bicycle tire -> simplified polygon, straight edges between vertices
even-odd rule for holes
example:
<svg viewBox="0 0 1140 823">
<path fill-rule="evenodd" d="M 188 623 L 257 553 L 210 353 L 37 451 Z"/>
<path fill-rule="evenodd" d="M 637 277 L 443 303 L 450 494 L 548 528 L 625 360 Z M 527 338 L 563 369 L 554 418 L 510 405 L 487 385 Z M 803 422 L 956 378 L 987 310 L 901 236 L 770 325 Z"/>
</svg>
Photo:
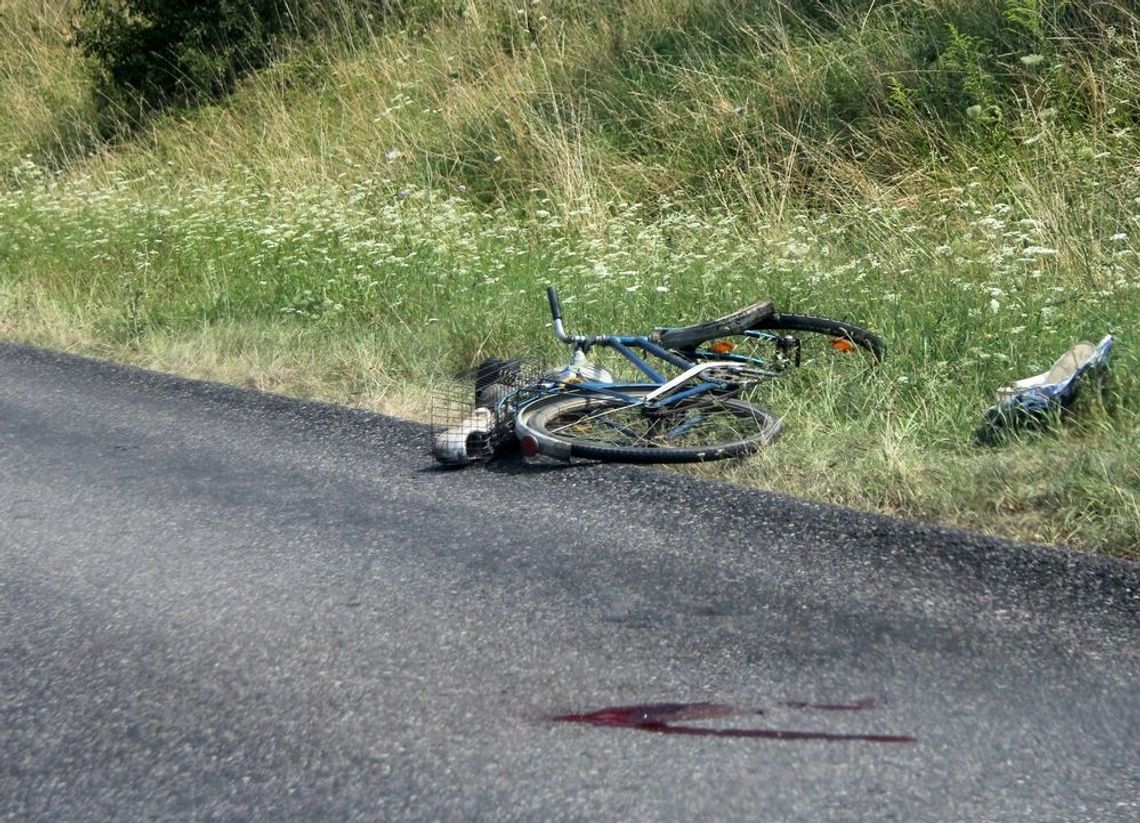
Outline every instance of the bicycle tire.
<svg viewBox="0 0 1140 823">
<path fill-rule="evenodd" d="M 886 343 L 880 336 L 864 328 L 848 323 L 818 316 L 778 313 L 762 320 L 752 326 L 753 330 L 796 332 L 804 332 L 822 335 L 837 340 L 846 340 L 863 349 L 872 356 L 875 363 L 881 362 L 886 356 Z"/>
<path fill-rule="evenodd" d="M 649 413 L 641 401 L 655 386 L 633 386 L 616 390 L 626 398 L 585 394 L 544 398 L 524 407 L 516 415 L 516 434 L 524 446 L 530 441 L 539 454 L 566 459 L 576 457 L 611 462 L 636 463 L 678 463 L 701 462 L 746 456 L 778 438 L 782 430 L 782 420 L 767 409 L 738 398 L 711 398 Z M 711 440 L 700 442 L 705 433 Z M 662 431 L 667 424 L 673 431 Z"/>
</svg>

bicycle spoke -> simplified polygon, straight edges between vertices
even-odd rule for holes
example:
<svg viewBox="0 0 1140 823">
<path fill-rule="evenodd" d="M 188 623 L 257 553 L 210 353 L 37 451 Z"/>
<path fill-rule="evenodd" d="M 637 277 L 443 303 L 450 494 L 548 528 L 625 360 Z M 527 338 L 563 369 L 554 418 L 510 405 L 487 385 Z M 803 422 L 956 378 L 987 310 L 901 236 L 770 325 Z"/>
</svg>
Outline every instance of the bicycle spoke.
<svg viewBox="0 0 1140 823">
<path fill-rule="evenodd" d="M 580 409 L 551 421 L 549 431 L 554 434 L 576 440 L 602 442 L 625 446 L 663 448 L 705 443 L 712 437 L 734 439 L 755 427 L 756 420 L 749 415 L 725 414 L 722 406 L 715 402 L 704 402 L 650 413 L 640 403 Z"/>
<path fill-rule="evenodd" d="M 572 435 L 582 433 L 594 438 L 598 433 L 594 426 L 595 424 L 603 430 L 608 429 L 636 442 L 641 440 L 641 436 L 619 421 L 608 419 L 615 415 L 627 413 L 632 406 L 628 405 L 614 407 L 607 406 L 579 416 L 572 416 L 565 424 L 551 426 L 550 431 L 557 434 Z M 619 439 L 612 442 L 621 442 Z"/>
<path fill-rule="evenodd" d="M 675 440 L 689 433 L 695 429 L 708 419 L 708 415 L 699 415 L 684 420 L 663 436 L 668 440 Z"/>
<path fill-rule="evenodd" d="M 616 406 L 608 406 L 581 414 L 570 415 L 566 422 L 560 425 L 552 425 L 550 429 L 553 433 L 585 440 L 596 440 L 624 445 L 656 445 L 653 430 L 653 421 L 645 416 L 644 407 L 639 403 Z"/>
</svg>

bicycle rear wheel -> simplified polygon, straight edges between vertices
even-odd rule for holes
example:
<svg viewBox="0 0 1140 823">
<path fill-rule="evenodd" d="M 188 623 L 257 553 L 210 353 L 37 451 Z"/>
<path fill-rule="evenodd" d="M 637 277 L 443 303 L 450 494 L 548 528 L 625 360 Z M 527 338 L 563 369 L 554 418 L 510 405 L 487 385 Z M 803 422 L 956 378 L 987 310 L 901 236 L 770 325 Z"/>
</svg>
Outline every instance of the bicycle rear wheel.
<svg viewBox="0 0 1140 823">
<path fill-rule="evenodd" d="M 578 457 L 613 462 L 640 463 L 674 463 L 699 462 L 744 456 L 775 440 L 783 430 L 780 419 L 764 408 L 738 398 L 706 397 L 669 405 L 660 409 L 647 408 L 643 401 L 646 394 L 654 388 L 638 386 L 615 390 L 622 395 L 584 395 L 555 396 L 537 401 L 521 409 L 516 418 L 516 433 L 523 445 L 545 455 L 562 458 Z"/>
<path fill-rule="evenodd" d="M 885 358 L 886 344 L 880 336 L 862 327 L 828 318 L 806 315 L 780 313 L 764 319 L 752 327 L 758 331 L 778 332 L 799 338 L 801 349 L 810 342 L 811 355 L 816 357 L 816 352 L 828 352 L 829 356 L 844 357 L 854 355 L 868 358 L 870 364 L 877 364 Z M 809 335 L 819 335 L 810 339 Z"/>
<path fill-rule="evenodd" d="M 738 360 L 746 359 L 765 364 L 776 372 L 799 366 L 825 366 L 829 372 L 836 375 L 846 373 L 859 374 L 883 361 L 886 348 L 883 339 L 867 329 L 844 322 L 816 316 L 788 314 L 775 314 L 761 320 L 745 332 L 719 340 L 707 342 L 700 347 L 684 354 L 699 360 L 722 359 Z"/>
</svg>

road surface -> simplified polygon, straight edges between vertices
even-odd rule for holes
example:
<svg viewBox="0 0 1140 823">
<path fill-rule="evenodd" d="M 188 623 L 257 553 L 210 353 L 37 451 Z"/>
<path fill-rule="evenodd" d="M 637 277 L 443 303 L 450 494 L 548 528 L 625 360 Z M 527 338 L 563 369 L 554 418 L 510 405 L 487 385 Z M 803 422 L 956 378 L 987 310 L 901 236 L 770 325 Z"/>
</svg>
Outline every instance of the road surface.
<svg viewBox="0 0 1140 823">
<path fill-rule="evenodd" d="M 642 468 L 511 462 L 458 472 L 433 468 L 422 427 L 384 417 L 0 344 L 0 816 L 18 820 L 617 820 L 1137 820 L 1140 807 L 1140 567 L 803 502 Z"/>
</svg>

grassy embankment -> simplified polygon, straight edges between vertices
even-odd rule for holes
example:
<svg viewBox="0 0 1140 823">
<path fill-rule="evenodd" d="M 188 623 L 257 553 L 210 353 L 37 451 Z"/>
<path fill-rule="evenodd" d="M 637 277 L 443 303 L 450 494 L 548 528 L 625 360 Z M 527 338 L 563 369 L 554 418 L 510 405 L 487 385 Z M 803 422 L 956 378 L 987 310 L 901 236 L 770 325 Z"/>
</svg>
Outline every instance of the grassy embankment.
<svg viewBox="0 0 1140 823">
<path fill-rule="evenodd" d="M 415 416 L 432 382 L 491 354 L 530 352 L 555 360 L 542 288 L 558 284 L 571 325 L 603 332 L 694 320 L 767 296 L 790 310 L 834 316 L 875 328 L 889 340 L 889 360 L 876 374 L 844 386 L 808 375 L 773 389 L 771 403 L 787 420 L 781 443 L 756 458 L 702 470 L 783 492 L 1140 559 L 1140 383 L 1134 337 L 1140 310 L 1140 19 L 1123 0 L 1083 9 L 1043 0 L 866 3 L 746 2 L 679 0 L 477 3 L 458 16 L 433 3 L 403 28 L 377 20 L 373 31 L 297 49 L 216 105 L 168 113 L 128 139 L 100 143 L 86 65 L 66 45 L 67 3 L 11 0 L 0 5 L 0 336 L 304 396 L 318 397 Z M 1065 425 L 980 449 L 970 438 L 997 385 L 1045 369 L 1069 344 L 1117 333 L 1109 390 L 1089 395 Z"/>
</svg>

